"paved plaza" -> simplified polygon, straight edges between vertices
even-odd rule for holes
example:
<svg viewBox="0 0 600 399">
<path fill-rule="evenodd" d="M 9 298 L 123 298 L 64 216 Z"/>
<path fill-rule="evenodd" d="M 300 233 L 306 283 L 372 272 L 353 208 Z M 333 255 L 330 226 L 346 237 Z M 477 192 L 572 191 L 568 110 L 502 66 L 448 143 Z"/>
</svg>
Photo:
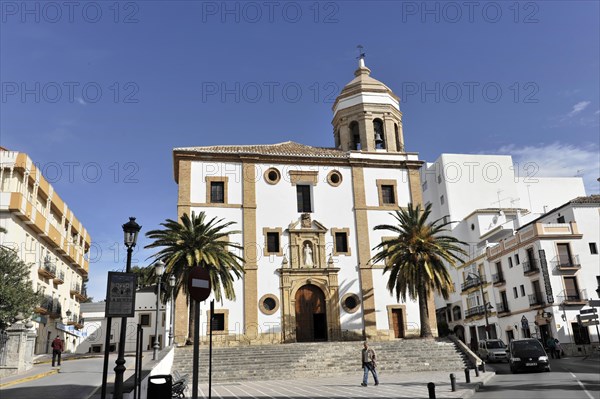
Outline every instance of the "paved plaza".
<svg viewBox="0 0 600 399">
<path fill-rule="evenodd" d="M 380 373 L 380 386 L 374 386 L 370 375 L 369 387 L 361 387 L 362 373 L 351 376 L 333 377 L 319 379 L 278 380 L 255 382 L 246 381 L 237 383 L 213 384 L 212 398 L 232 399 L 237 398 L 271 398 L 275 399 L 286 398 L 418 398 L 429 398 L 427 384 L 432 381 L 436 384 L 436 398 L 459 398 L 471 396 L 477 384 L 491 379 L 495 373 L 480 373 L 480 377 L 475 377 L 472 370 L 471 384 L 466 384 L 464 372 L 458 372 L 454 373 L 457 378 L 457 391 L 451 392 L 449 372 L 417 372 L 388 375 Z M 208 384 L 199 384 L 199 397 L 208 398 Z M 191 397 L 191 384 L 187 392 L 187 397 Z"/>
</svg>

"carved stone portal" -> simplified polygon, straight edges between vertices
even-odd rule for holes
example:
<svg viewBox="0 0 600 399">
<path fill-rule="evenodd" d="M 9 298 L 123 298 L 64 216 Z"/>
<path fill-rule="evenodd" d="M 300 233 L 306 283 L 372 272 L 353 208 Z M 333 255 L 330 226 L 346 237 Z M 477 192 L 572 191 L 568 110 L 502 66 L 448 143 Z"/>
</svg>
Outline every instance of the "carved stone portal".
<svg viewBox="0 0 600 399">
<path fill-rule="evenodd" d="M 298 221 L 291 223 L 288 228 L 290 240 L 289 266 L 278 269 L 281 279 L 282 317 L 283 323 L 282 328 L 284 342 L 296 342 L 298 338 L 302 340 L 310 340 L 310 334 L 306 335 L 306 326 L 297 324 L 297 322 L 302 324 L 304 319 L 309 320 L 312 316 L 316 320 L 325 313 L 327 327 L 326 340 L 339 340 L 341 335 L 340 324 L 340 314 L 338 276 L 339 268 L 332 267 L 334 263 L 328 264 L 326 259 L 325 242 L 325 235 L 328 229 L 317 221 L 311 219 L 309 214 L 303 214 Z M 325 304 L 324 313 L 322 308 L 313 316 L 302 314 L 303 319 L 296 320 L 297 314 L 296 300 L 299 292 L 318 289 L 323 293 Z M 322 334 L 315 334 L 313 339 L 317 340 L 322 339 Z M 299 330 L 305 331 L 302 336 L 296 336 Z"/>
</svg>

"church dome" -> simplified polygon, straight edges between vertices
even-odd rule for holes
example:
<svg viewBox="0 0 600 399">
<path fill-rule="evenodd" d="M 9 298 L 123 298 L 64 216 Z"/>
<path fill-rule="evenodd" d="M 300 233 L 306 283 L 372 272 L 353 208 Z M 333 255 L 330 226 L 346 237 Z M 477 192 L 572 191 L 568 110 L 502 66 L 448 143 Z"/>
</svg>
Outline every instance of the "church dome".
<svg viewBox="0 0 600 399">
<path fill-rule="evenodd" d="M 350 107 L 360 103 L 365 104 L 384 104 L 391 105 L 399 111 L 399 97 L 394 94 L 391 89 L 381 82 L 370 76 L 371 71 L 364 63 L 364 59 L 360 58 L 359 67 L 354 73 L 355 78 L 345 85 L 336 100 L 332 108 L 335 114 L 339 111 Z"/>
</svg>

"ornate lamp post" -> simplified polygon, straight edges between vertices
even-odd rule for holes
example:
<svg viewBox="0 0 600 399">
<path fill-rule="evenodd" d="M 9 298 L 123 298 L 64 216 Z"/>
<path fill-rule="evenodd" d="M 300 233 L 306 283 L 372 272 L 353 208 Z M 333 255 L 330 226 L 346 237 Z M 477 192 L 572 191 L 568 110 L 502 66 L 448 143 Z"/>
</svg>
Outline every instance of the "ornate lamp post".
<svg viewBox="0 0 600 399">
<path fill-rule="evenodd" d="M 160 302 L 160 297 L 161 281 L 162 275 L 164 271 L 164 263 L 159 259 L 155 264 L 155 274 L 158 278 L 157 289 L 156 308 L 155 329 L 153 351 L 153 356 L 152 360 L 156 360 L 157 353 L 160 348 L 158 337 L 159 312 Z"/>
<path fill-rule="evenodd" d="M 486 339 L 489 339 L 489 335 L 490 327 L 488 316 L 488 311 L 494 307 L 490 303 L 485 301 L 484 291 L 483 287 L 484 283 L 478 271 L 476 274 L 468 272 L 466 280 L 470 282 L 473 278 L 477 279 L 478 285 L 479 285 L 484 308 L 485 319 L 486 329 L 485 327 L 486 335 Z"/>
<path fill-rule="evenodd" d="M 173 341 L 174 333 L 173 335 L 174 325 L 174 289 L 176 284 L 176 280 L 175 275 L 171 274 L 168 281 L 169 281 L 169 285 L 171 289 L 171 298 L 170 319 L 169 344 L 170 347 L 173 343 Z"/>
<path fill-rule="evenodd" d="M 116 366 L 114 369 L 115 373 L 115 381 L 113 397 L 115 399 L 123 399 L 123 382 L 124 372 L 126 369 L 124 355 L 126 335 L 126 329 L 127 317 L 121 317 L 120 336 L 118 350 L 118 357 L 116 361 L 115 360 Z M 141 226 L 135 222 L 135 217 L 130 217 L 128 222 L 122 225 L 124 236 L 124 243 L 127 248 L 127 255 L 126 272 L 131 273 L 131 265 L 132 253 L 137 241 L 138 234 L 141 229 Z"/>
</svg>

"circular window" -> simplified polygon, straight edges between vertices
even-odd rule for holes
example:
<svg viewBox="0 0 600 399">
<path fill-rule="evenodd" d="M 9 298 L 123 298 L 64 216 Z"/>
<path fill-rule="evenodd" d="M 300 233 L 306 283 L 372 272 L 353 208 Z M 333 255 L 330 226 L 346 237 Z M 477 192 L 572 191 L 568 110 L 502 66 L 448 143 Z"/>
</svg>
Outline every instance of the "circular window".
<svg viewBox="0 0 600 399">
<path fill-rule="evenodd" d="M 279 301 L 277 297 L 271 294 L 266 294 L 260 299 L 259 303 L 259 307 L 262 313 L 267 315 L 271 315 L 278 311 L 279 305 Z"/>
<path fill-rule="evenodd" d="M 340 185 L 342 181 L 342 176 L 339 171 L 335 170 L 333 170 L 328 174 L 327 179 L 327 180 L 330 185 L 335 187 Z"/>
<path fill-rule="evenodd" d="M 264 176 L 265 180 L 270 184 L 274 184 L 278 183 L 281 177 L 281 175 L 278 169 L 274 168 L 270 168 L 265 171 Z"/>
<path fill-rule="evenodd" d="M 353 313 L 357 311 L 359 309 L 360 301 L 359 297 L 355 294 L 346 294 L 342 299 L 342 307 L 345 311 L 349 313 Z"/>
<path fill-rule="evenodd" d="M 263 300 L 263 307 L 268 311 L 273 311 L 276 307 L 276 302 L 273 298 L 269 297 Z"/>
</svg>

